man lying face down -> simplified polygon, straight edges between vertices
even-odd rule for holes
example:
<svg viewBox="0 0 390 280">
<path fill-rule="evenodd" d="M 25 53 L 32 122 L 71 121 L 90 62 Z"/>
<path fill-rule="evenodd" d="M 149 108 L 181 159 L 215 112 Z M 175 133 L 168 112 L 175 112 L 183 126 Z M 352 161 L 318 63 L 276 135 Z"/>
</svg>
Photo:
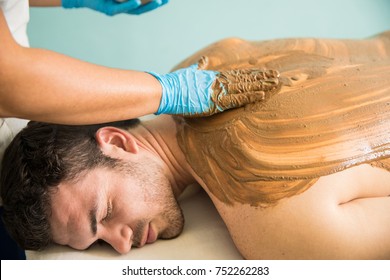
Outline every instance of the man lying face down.
<svg viewBox="0 0 390 280">
<path fill-rule="evenodd" d="M 251 67 L 259 69 L 257 78 L 263 89 L 263 101 L 207 118 L 181 119 L 163 115 L 142 123 L 137 120 L 91 126 L 64 126 L 31 122 L 14 140 L 5 153 L 1 178 L 1 193 L 5 208 L 4 219 L 10 232 L 23 248 L 39 250 L 54 242 L 83 250 L 98 240 L 104 240 L 120 253 L 126 253 L 134 246 L 141 247 L 160 238 L 174 238 L 183 230 L 184 219 L 177 199 L 187 186 L 197 181 L 206 191 L 226 224 L 236 246 L 245 259 L 390 259 L 390 67 L 390 32 L 366 40 L 340 40 L 294 39 L 253 42 L 231 39 L 215 43 L 186 60 L 179 67 L 190 65 L 203 55 L 198 67 L 209 69 L 232 70 Z M 248 91 L 246 81 L 239 81 L 238 87 Z"/>
</svg>

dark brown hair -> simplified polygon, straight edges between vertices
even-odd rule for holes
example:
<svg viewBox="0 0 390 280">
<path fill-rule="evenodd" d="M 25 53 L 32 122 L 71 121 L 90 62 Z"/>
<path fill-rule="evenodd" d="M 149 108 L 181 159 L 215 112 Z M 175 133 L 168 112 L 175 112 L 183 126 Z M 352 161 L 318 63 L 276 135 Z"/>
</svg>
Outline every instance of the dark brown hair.
<svg viewBox="0 0 390 280">
<path fill-rule="evenodd" d="M 31 122 L 20 132 L 16 136 L 6 150 L 2 161 L 1 178 L 1 194 L 4 210 L 3 217 L 4 223 L 9 233 L 22 248 L 30 250 L 40 250 L 46 248 L 52 241 L 49 221 L 51 205 L 50 195 L 61 182 L 75 180 L 82 172 L 99 166 L 114 167 L 118 161 L 104 155 L 99 148 L 95 139 L 96 131 L 100 128 L 108 125 L 126 129 L 136 126 L 141 122 L 137 119 L 96 125 L 76 126 L 51 124 L 36 122 Z"/>
</svg>

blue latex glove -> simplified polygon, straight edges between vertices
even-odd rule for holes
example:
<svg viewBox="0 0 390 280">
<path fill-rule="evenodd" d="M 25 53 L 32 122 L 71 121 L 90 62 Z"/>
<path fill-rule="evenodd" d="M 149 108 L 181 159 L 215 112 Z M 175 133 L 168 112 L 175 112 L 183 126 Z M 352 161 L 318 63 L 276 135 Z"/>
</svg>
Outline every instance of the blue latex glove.
<svg viewBox="0 0 390 280">
<path fill-rule="evenodd" d="M 118 2 L 114 0 L 62 0 L 62 6 L 65 8 L 82 8 L 86 7 L 103 13 L 107 15 L 112 16 L 121 13 L 125 13 L 130 14 L 137 15 L 153 10 L 166 4 L 170 0 L 152 0 L 146 4 L 142 4 L 141 0 L 123 0 L 126 2 Z"/>
<path fill-rule="evenodd" d="M 264 71 L 259 69 L 248 69 L 225 71 L 220 72 L 208 70 L 199 70 L 197 64 L 168 74 L 162 75 L 152 72 L 147 72 L 154 76 L 161 83 L 163 90 L 159 108 L 156 114 L 167 114 L 182 115 L 187 117 L 192 116 L 206 116 L 221 112 L 228 109 L 240 107 L 246 104 L 264 100 L 279 89 L 279 72 L 271 70 Z"/>
</svg>

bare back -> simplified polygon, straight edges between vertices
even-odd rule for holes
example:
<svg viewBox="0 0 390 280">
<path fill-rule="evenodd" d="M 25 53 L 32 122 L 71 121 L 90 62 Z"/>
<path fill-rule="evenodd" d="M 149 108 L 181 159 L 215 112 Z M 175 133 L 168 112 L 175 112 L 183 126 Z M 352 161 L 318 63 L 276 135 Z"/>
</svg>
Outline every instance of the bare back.
<svg viewBox="0 0 390 280">
<path fill-rule="evenodd" d="M 186 66 L 202 55 L 207 56 L 200 67 L 211 69 L 234 69 L 252 67 L 275 70 L 280 73 L 280 87 L 278 92 L 265 93 L 265 101 L 206 119 L 186 119 L 182 124 L 178 140 L 189 162 L 223 217 L 240 252 L 247 258 L 390 258 L 390 217 L 390 79 L 390 44 L 389 33 L 365 40 L 342 40 L 292 39 L 261 42 L 248 42 L 237 39 L 231 39 L 217 43 L 196 54 L 178 67 Z"/>
</svg>

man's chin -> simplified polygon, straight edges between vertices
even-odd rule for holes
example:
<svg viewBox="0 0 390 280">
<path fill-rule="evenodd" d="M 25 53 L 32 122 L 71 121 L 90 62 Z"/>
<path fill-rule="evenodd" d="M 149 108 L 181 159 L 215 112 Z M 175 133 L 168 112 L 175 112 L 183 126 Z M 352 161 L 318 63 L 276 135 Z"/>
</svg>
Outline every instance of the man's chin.
<svg viewBox="0 0 390 280">
<path fill-rule="evenodd" d="M 165 240 L 169 239 L 173 239 L 177 237 L 183 232 L 184 226 L 184 219 L 182 223 L 181 221 L 180 225 L 178 224 L 172 227 L 172 226 L 168 229 L 167 229 L 161 233 L 158 237 L 160 239 L 165 239 Z"/>
</svg>

